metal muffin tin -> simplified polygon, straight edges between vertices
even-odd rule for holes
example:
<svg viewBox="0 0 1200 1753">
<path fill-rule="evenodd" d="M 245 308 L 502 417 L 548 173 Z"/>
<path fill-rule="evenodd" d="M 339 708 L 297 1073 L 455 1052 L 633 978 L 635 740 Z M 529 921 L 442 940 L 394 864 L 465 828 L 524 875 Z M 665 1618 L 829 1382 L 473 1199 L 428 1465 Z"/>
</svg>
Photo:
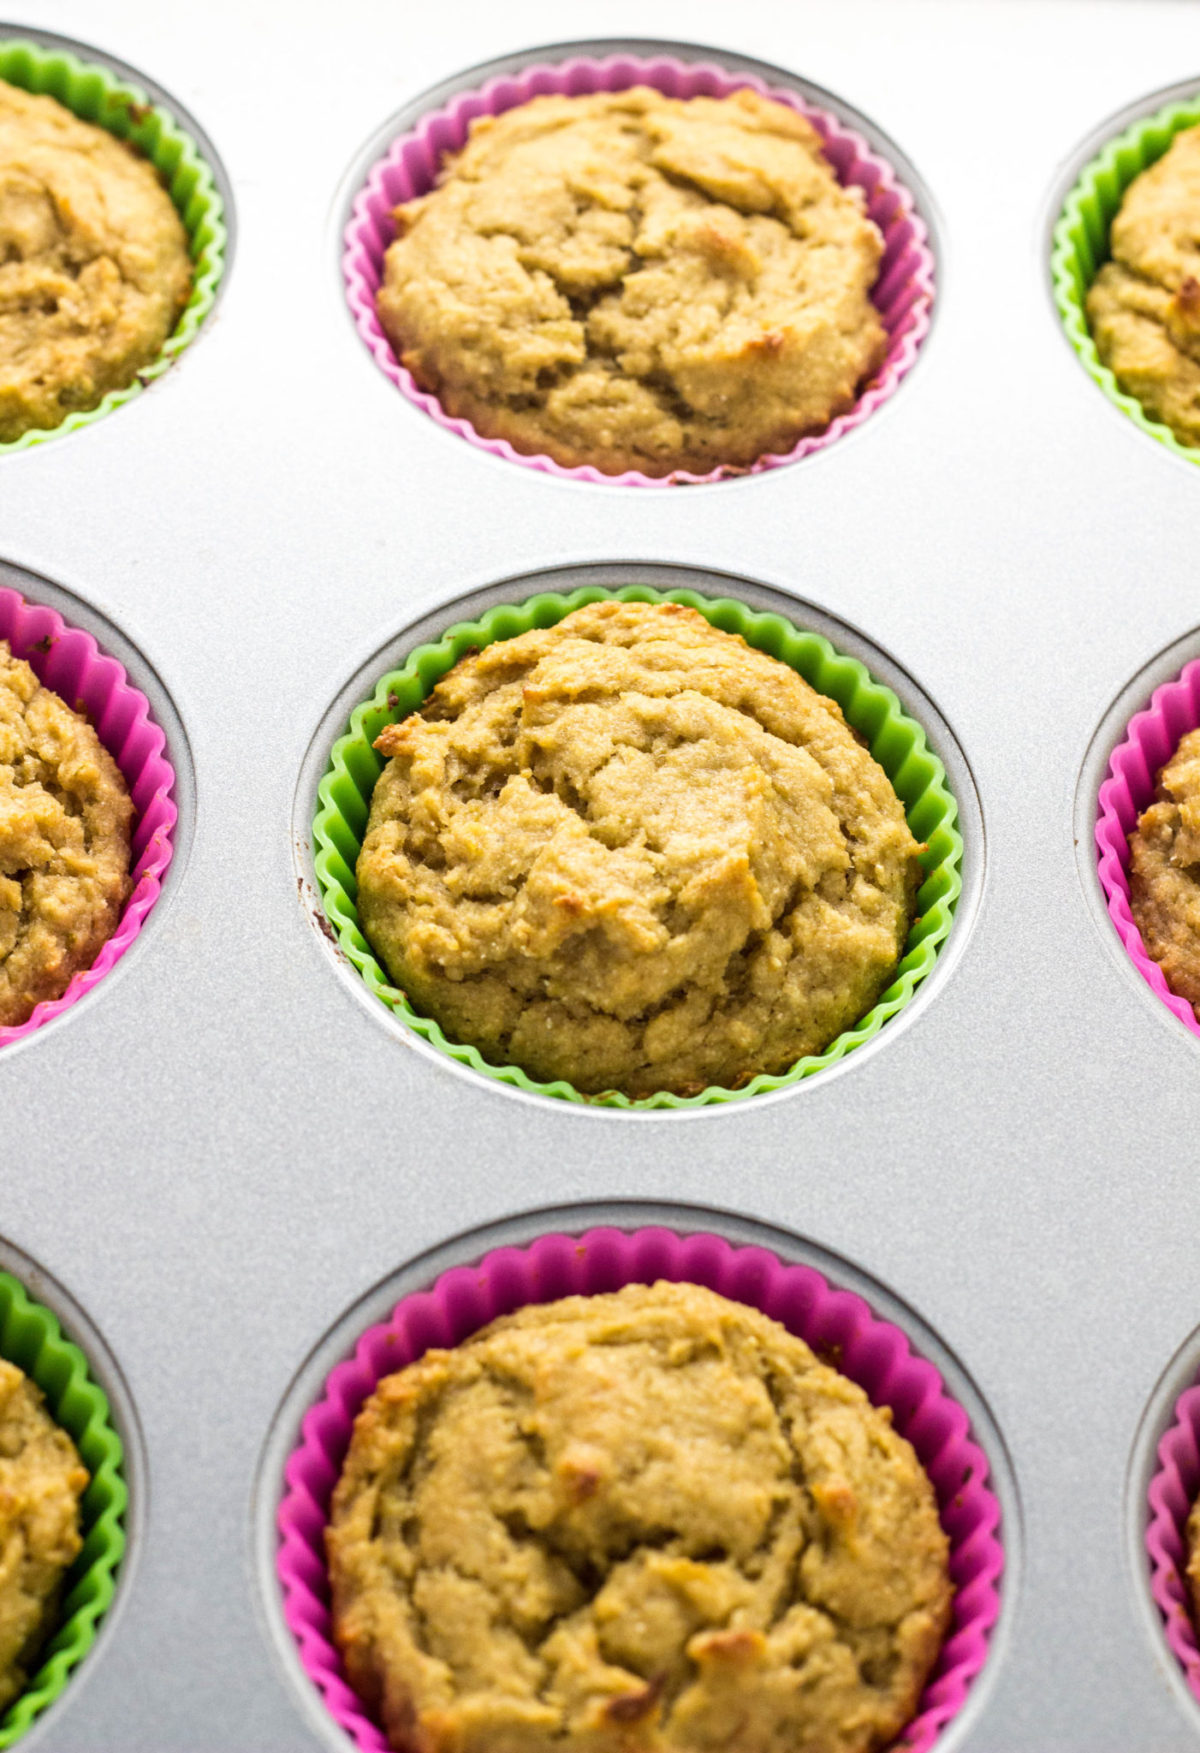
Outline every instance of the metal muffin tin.
<svg viewBox="0 0 1200 1753">
<path fill-rule="evenodd" d="M 0 466 L 2 578 L 90 629 L 152 699 L 181 777 L 178 846 L 166 890 L 133 950 L 87 999 L 0 1057 L 0 1263 L 25 1276 L 89 1353 L 130 1448 L 130 1543 L 120 1590 L 94 1651 L 22 1745 L 43 1753 L 300 1753 L 344 1746 L 299 1673 L 280 1621 L 269 1530 L 289 1434 L 321 1372 L 392 1293 L 511 1234 L 644 1217 L 762 1239 L 859 1289 L 947 1372 L 992 1460 L 1005 1514 L 1005 1603 L 983 1678 L 938 1747 L 945 1753 L 1183 1753 L 1200 1745 L 1200 1714 L 1160 1633 L 1140 1544 L 1152 1446 L 1200 1353 L 1199 1046 L 1135 975 L 1103 911 L 1090 844 L 1096 786 L 1128 714 L 1199 647 L 1197 476 L 1107 403 L 1067 347 L 1048 293 L 1048 234 L 1064 193 L 1110 115 L 1147 109 L 1200 62 L 1200 13 L 1163 0 L 846 0 L 834 5 L 611 3 L 572 12 L 574 29 L 675 33 L 767 61 L 771 82 L 829 88 L 821 100 L 893 156 L 934 230 L 940 278 L 933 331 L 913 372 L 887 407 L 825 452 L 760 477 L 660 493 L 562 482 L 484 454 L 436 427 L 388 385 L 353 332 L 338 276 L 340 225 L 363 169 L 429 87 L 476 82 L 478 61 L 562 38 L 564 14 L 546 0 L 424 9 L 213 6 L 199 28 L 141 0 L 48 0 L 1 35 L 34 26 L 80 37 L 84 58 L 126 60 L 194 115 L 222 158 L 239 247 L 220 305 L 177 366 L 127 409 Z M 533 573 L 565 565 L 628 578 L 675 566 L 820 628 L 893 686 L 944 757 L 964 815 L 964 899 L 938 968 L 901 1016 L 836 1067 L 778 1095 L 682 1114 L 576 1109 L 476 1078 L 413 1039 L 358 987 L 316 924 L 307 815 L 331 735 L 392 657 L 475 602 L 520 597 Z"/>
</svg>

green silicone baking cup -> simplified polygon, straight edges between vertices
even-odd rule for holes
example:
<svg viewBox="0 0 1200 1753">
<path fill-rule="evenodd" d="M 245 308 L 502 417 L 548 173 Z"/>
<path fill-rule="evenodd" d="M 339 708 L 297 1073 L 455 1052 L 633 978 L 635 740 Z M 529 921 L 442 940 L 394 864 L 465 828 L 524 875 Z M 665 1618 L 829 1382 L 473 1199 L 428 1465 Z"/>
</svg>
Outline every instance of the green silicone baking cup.
<svg viewBox="0 0 1200 1753">
<path fill-rule="evenodd" d="M 130 144 L 155 166 L 186 228 L 194 271 L 191 294 L 174 330 L 155 361 L 139 370 L 130 386 L 109 392 L 93 409 L 74 411 L 55 427 L 31 429 L 15 440 L 0 444 L 0 454 L 19 451 L 89 425 L 135 398 L 146 384 L 161 376 L 191 342 L 213 306 L 224 268 L 227 239 L 223 203 L 210 168 L 193 139 L 138 86 L 125 82 L 103 65 L 82 62 L 66 51 L 45 49 L 24 39 L 0 39 L 0 79 L 31 93 L 53 97 L 82 120 L 96 124 Z"/>
<path fill-rule="evenodd" d="M 856 660 L 836 651 L 820 634 L 798 630 L 779 615 L 753 611 L 737 600 L 708 598 L 686 589 L 661 592 L 640 585 L 613 591 L 587 586 L 569 594 L 541 593 L 518 605 L 497 607 L 473 622 L 455 624 L 438 642 L 417 647 L 403 667 L 383 676 L 372 697 L 352 712 L 349 732 L 334 742 L 329 767 L 318 788 L 319 807 L 314 822 L 315 867 L 327 915 L 342 950 L 373 993 L 421 1037 L 458 1062 L 508 1086 L 576 1103 L 636 1109 L 680 1109 L 732 1102 L 787 1087 L 827 1067 L 870 1038 L 905 1006 L 931 969 L 950 930 L 961 887 L 962 840 L 957 827 L 957 807 L 942 764 L 928 746 L 922 727 L 902 711 L 897 697 Z M 369 815 L 371 795 L 385 763 L 372 746 L 385 725 L 414 712 L 444 674 L 468 651 L 556 622 L 586 603 L 603 600 L 683 603 L 699 611 L 713 625 L 789 664 L 820 692 L 836 700 L 852 728 L 862 736 L 902 800 L 913 835 L 926 846 L 921 860 L 926 874 L 916 900 L 917 912 L 894 977 L 869 1012 L 821 1053 L 804 1057 L 782 1074 L 759 1074 L 737 1090 L 713 1086 L 687 1098 L 665 1091 L 637 1100 L 616 1091 L 586 1097 L 565 1081 L 539 1082 L 514 1065 L 492 1065 L 472 1045 L 450 1041 L 434 1020 L 417 1013 L 387 975 L 363 933 L 357 913 L 355 869 Z"/>
<path fill-rule="evenodd" d="M 0 1716 L 0 1749 L 10 1748 L 63 1690 L 71 1674 L 94 1643 L 100 1621 L 112 1601 L 125 1544 L 123 1522 L 128 1498 L 122 1473 L 124 1448 L 113 1426 L 108 1399 L 90 1376 L 83 1352 L 63 1336 L 54 1314 L 30 1298 L 18 1279 L 0 1269 L 0 1356 L 21 1368 L 43 1391 L 48 1412 L 73 1440 L 91 1477 L 81 1502 L 82 1549 L 68 1573 L 55 1632 L 42 1649 L 40 1663 L 25 1691 Z"/>
<path fill-rule="evenodd" d="M 903 1009 L 932 966 L 949 931 L 962 885 L 962 837 L 958 831 L 958 810 L 941 763 L 925 741 L 925 731 L 901 710 L 899 700 L 853 657 L 845 657 L 818 633 L 803 633 L 779 615 L 759 614 L 738 601 L 632 584 L 617 592 L 587 586 L 566 596 L 550 592 L 455 625 L 434 645 L 419 645 L 402 670 L 388 671 L 369 700 L 350 713 L 350 733 L 337 739 L 317 793 L 320 806 L 314 821 L 315 866 L 326 911 L 343 951 L 372 990 L 421 1037 L 461 1064 L 518 1089 L 606 1108 L 701 1108 L 783 1089 L 841 1059 Z M 357 913 L 356 865 L 382 760 L 371 746 L 385 725 L 407 716 L 466 652 L 538 628 L 551 628 L 574 608 L 614 598 L 621 603 L 686 603 L 710 622 L 786 663 L 839 705 L 895 787 L 915 837 L 924 842 L 925 879 L 916 898 L 916 916 L 892 982 L 857 1025 L 779 1075 L 760 1074 L 735 1091 L 710 1085 L 697 1096 L 674 1096 L 667 1089 L 637 1100 L 609 1089 L 601 1096 L 583 1096 L 567 1082 L 540 1083 L 516 1066 L 494 1066 L 475 1048 L 447 1038 L 433 1018 L 420 1016 L 388 978 L 365 937 Z"/>
<path fill-rule="evenodd" d="M 326 912 L 343 952 L 374 994 L 424 1039 L 461 1064 L 508 1086 L 577 1103 L 636 1109 L 682 1109 L 736 1101 L 788 1087 L 834 1063 L 873 1035 L 906 1005 L 933 965 L 950 930 L 961 887 L 962 840 L 957 827 L 957 807 L 940 760 L 928 747 L 923 728 L 903 712 L 895 695 L 854 659 L 836 651 L 821 635 L 799 630 L 779 615 L 753 611 L 737 600 L 707 598 L 686 589 L 662 592 L 636 584 L 615 592 L 588 586 L 567 594 L 541 593 L 518 605 L 496 607 L 476 621 L 453 625 L 439 642 L 418 647 L 403 666 L 382 677 L 372 698 L 352 712 L 349 731 L 334 743 L 328 769 L 318 788 L 319 807 L 314 822 L 315 867 Z M 356 907 L 356 864 L 368 820 L 371 795 L 385 763 L 372 746 L 384 726 L 415 711 L 439 679 L 469 650 L 555 623 L 586 603 L 614 599 L 625 602 L 679 602 L 698 610 L 709 622 L 790 665 L 820 692 L 835 699 L 889 777 L 904 806 L 913 836 L 926 844 L 922 859 L 926 875 L 917 897 L 917 913 L 894 977 L 867 1015 L 818 1054 L 804 1057 L 783 1074 L 760 1074 L 736 1090 L 712 1086 L 688 1098 L 664 1091 L 637 1100 L 615 1091 L 586 1097 L 564 1081 L 539 1082 L 514 1065 L 492 1065 L 471 1045 L 449 1041 L 435 1021 L 417 1013 L 390 980 L 362 931 Z"/>
<path fill-rule="evenodd" d="M 1110 227 L 1130 183 L 1164 154 L 1177 133 L 1200 122 L 1200 94 L 1188 100 L 1169 105 L 1132 123 L 1088 163 L 1068 196 L 1053 232 L 1051 262 L 1053 296 L 1070 343 L 1088 374 L 1110 400 L 1150 436 L 1189 463 L 1200 464 L 1200 449 L 1182 444 L 1167 426 L 1151 418 L 1138 400 L 1123 391 L 1109 368 L 1102 362 L 1087 323 L 1085 301 L 1089 286 L 1108 257 Z"/>
</svg>

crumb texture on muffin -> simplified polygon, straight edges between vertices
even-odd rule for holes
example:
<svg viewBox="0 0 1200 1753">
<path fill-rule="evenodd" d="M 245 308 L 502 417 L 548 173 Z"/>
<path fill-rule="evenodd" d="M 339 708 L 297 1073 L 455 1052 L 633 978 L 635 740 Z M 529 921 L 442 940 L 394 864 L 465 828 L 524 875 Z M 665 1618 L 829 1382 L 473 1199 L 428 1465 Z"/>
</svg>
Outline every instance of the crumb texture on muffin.
<svg viewBox="0 0 1200 1753">
<path fill-rule="evenodd" d="M 744 90 L 728 98 L 672 99 L 642 86 L 621 93 L 540 97 L 494 118 L 476 119 L 464 151 L 449 160 L 434 191 L 395 210 L 399 235 L 387 251 L 378 315 L 404 366 L 452 414 L 525 453 L 546 453 L 566 467 L 589 463 L 610 474 L 634 469 L 652 475 L 748 466 L 763 453 L 783 451 L 852 406 L 860 386 L 885 358 L 886 334 L 870 297 L 882 254 L 882 238 L 865 213 L 860 189 L 840 187 L 811 125 L 790 108 Z"/>
<path fill-rule="evenodd" d="M 817 1360 L 807 1345 L 761 1313 L 694 1285 L 659 1284 L 521 1309 L 451 1351 L 437 1350 L 382 1382 L 359 1416 L 327 1530 L 335 1631 L 352 1682 L 402 1753 L 678 1750 L 682 1753 L 866 1753 L 887 1744 L 912 1716 L 950 1619 L 948 1548 L 930 1483 L 911 1447 L 857 1385 Z"/>
<path fill-rule="evenodd" d="M 140 369 L 154 362 L 187 302 L 192 281 L 187 239 L 181 220 L 151 165 L 102 128 L 79 120 L 52 98 L 31 94 L 0 80 L 0 442 L 12 441 L 31 428 L 53 428 L 74 411 L 94 408 L 109 391 L 128 386 Z"/>
<path fill-rule="evenodd" d="M 1111 260 L 1102 267 L 1086 297 L 1087 314 L 1100 357 L 1111 368 L 1123 391 L 1139 400 L 1150 416 L 1168 426 L 1183 445 L 1200 446 L 1200 125 L 1179 133 L 1163 156 L 1129 185 L 1111 228 Z"/>
<path fill-rule="evenodd" d="M 448 672 L 419 712 L 384 730 L 375 746 L 391 758 L 376 787 L 357 871 L 359 916 L 377 953 L 415 1006 L 496 1063 L 516 1063 L 539 1079 L 565 1078 L 582 1092 L 692 1092 L 786 1069 L 864 1016 L 893 972 L 907 934 L 920 873 L 917 847 L 888 778 L 846 726 L 840 710 L 786 665 L 715 628 L 691 607 L 606 601 L 578 609 L 555 626 L 494 643 Z"/>
<path fill-rule="evenodd" d="M 61 996 L 76 971 L 89 966 L 115 929 L 129 892 L 130 834 L 133 810 L 123 776 L 89 724 L 39 681 L 27 663 L 13 657 L 8 644 L 0 640 L 0 1026 L 22 1023 L 39 1002 Z"/>
<path fill-rule="evenodd" d="M 1130 908 L 1149 956 L 1161 966 L 1170 990 L 1189 1001 L 1200 1018 L 1200 729 L 1186 734 L 1158 776 L 1155 801 L 1139 818 L 1136 828 L 1130 835 Z"/>
<path fill-rule="evenodd" d="M 79 1500 L 90 1479 L 68 1435 L 54 1423 L 44 1408 L 40 1391 L 16 1366 L 0 1358 L 0 1712 L 23 1691 L 40 1648 L 54 1621 L 62 1577 L 80 1550 Z"/>
<path fill-rule="evenodd" d="M 1200 1498 L 1191 1506 L 1185 1527 L 1185 1576 L 1190 1610 L 1193 1628 L 1200 1638 Z"/>
</svg>

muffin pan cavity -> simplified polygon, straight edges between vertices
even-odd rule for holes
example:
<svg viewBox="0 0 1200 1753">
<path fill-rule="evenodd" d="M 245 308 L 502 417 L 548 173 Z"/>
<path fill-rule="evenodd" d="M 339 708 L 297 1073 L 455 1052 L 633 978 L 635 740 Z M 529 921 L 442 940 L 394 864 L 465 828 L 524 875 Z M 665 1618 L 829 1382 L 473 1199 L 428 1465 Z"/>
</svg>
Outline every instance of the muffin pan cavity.
<svg viewBox="0 0 1200 1753">
<path fill-rule="evenodd" d="M 1189 633 L 1152 659 L 1111 704 L 1095 733 L 1081 771 L 1075 804 L 1076 852 L 1085 891 L 1105 937 L 1143 993 L 1148 989 L 1194 1038 L 1200 1041 L 1200 1025 L 1189 1002 L 1169 989 L 1161 967 L 1148 954 L 1130 907 L 1128 838 L 1142 812 L 1154 801 L 1156 776 L 1185 733 L 1200 727 L 1200 628 Z"/>
<path fill-rule="evenodd" d="M 784 594 L 731 577 L 682 567 L 594 565 L 526 575 L 456 601 L 399 634 L 344 689 L 327 714 L 309 752 L 296 797 L 294 841 L 301 864 L 299 890 L 336 966 L 368 999 L 374 1014 L 392 1028 L 403 1027 L 455 1063 L 513 1090 L 585 1106 L 670 1112 L 735 1102 L 790 1088 L 872 1041 L 945 971 L 945 946 L 964 937 L 980 874 L 981 835 L 978 806 L 965 760 L 939 715 L 906 675 L 851 630 Z M 535 627 L 552 625 L 585 603 L 614 596 L 622 600 L 683 602 L 799 671 L 817 690 L 833 697 L 893 783 L 923 850 L 924 881 L 916 901 L 916 916 L 895 975 L 866 1015 L 824 1049 L 777 1075 L 760 1074 L 738 1089 L 709 1088 L 691 1097 L 665 1091 L 637 1100 L 616 1092 L 584 1098 L 567 1082 L 539 1083 L 517 1067 L 492 1065 L 472 1046 L 450 1041 L 432 1019 L 419 1015 L 387 977 L 362 931 L 356 904 L 355 867 L 376 780 L 385 763 L 372 745 L 384 725 L 412 711 L 464 652 Z"/>
<path fill-rule="evenodd" d="M 98 1660 L 128 1588 L 141 1509 L 144 1463 L 141 1436 L 131 1398 L 119 1369 L 97 1330 L 64 1290 L 25 1254 L 0 1236 L 0 1358 L 17 1366 L 41 1389 L 49 1416 L 70 1435 L 91 1477 L 79 1506 L 83 1546 L 66 1576 L 55 1629 L 43 1647 L 27 1688 L 0 1716 L 0 1750 L 15 1746 L 46 1713 L 69 1713 L 76 1701 L 79 1681 L 71 1678 L 87 1657 L 86 1673 Z"/>
<path fill-rule="evenodd" d="M 379 1753 L 387 1744 L 347 1685 L 331 1640 L 321 1534 L 355 1414 L 380 1377 L 434 1346 L 457 1343 L 491 1319 L 522 1305 L 664 1279 L 696 1283 L 763 1310 L 803 1338 L 892 1412 L 933 1481 L 950 1547 L 955 1612 L 938 1664 L 900 1744 L 916 1753 L 958 1745 L 981 1716 L 1005 1639 L 1020 1572 L 1020 1519 L 1016 1485 L 1002 1440 L 983 1398 L 950 1349 L 912 1312 L 866 1274 L 796 1236 L 722 1211 L 638 1204 L 586 1205 L 537 1211 L 459 1236 L 404 1266 L 355 1303 L 315 1347 L 279 1407 L 260 1465 L 254 1509 L 257 1564 L 273 1641 L 311 1726 L 331 1748 L 351 1744 Z"/>
<path fill-rule="evenodd" d="M 892 396 L 915 362 L 932 320 L 936 267 L 927 199 L 913 167 L 882 132 L 838 97 L 777 67 L 721 51 L 680 43 L 634 40 L 568 43 L 484 63 L 429 91 L 392 117 L 358 158 L 348 179 L 349 199 L 343 211 L 342 266 L 348 303 L 356 329 L 378 366 L 403 395 L 430 418 L 484 451 L 561 479 L 632 486 L 696 484 L 768 471 L 821 450 L 858 426 Z M 571 96 L 624 90 L 639 84 L 651 86 L 671 98 L 724 97 L 746 88 L 797 110 L 814 126 L 841 185 L 860 189 L 867 213 L 883 234 L 884 252 L 872 297 L 888 334 L 885 360 L 860 390 L 853 407 L 782 453 L 762 455 L 751 466 L 721 466 L 704 475 L 681 471 L 655 478 L 634 470 L 612 476 L 588 464 L 568 468 L 544 454 L 522 455 L 506 439 L 483 437 L 467 420 L 449 416 L 435 397 L 420 388 L 394 351 L 375 311 L 386 249 L 394 235 L 393 208 L 431 190 L 443 155 L 465 145 L 471 122 L 549 94 Z"/>
<path fill-rule="evenodd" d="M 29 430 L 17 439 L 0 444 L 0 454 L 27 450 L 48 440 L 83 428 L 136 398 L 147 385 L 158 379 L 193 341 L 213 309 L 232 256 L 232 199 L 229 181 L 210 141 L 186 111 L 168 94 L 141 73 L 87 45 L 35 29 L 11 33 L 0 26 L 0 79 L 31 93 L 52 97 L 83 121 L 105 128 L 151 162 L 183 221 L 193 265 L 193 279 L 188 301 L 157 359 L 139 370 L 129 386 L 108 392 L 95 408 L 72 411 L 54 428 Z"/>
<path fill-rule="evenodd" d="M 76 973 L 62 997 L 39 1004 L 25 1023 L 0 1029 L 0 1049 L 28 1038 L 66 1013 L 90 993 L 140 939 L 167 885 L 178 878 L 190 838 L 195 784 L 186 736 L 170 695 L 142 653 L 103 616 L 59 585 L 0 561 L 0 639 L 7 640 L 14 655 L 28 662 L 41 682 L 87 718 L 122 772 L 134 805 L 130 875 L 133 886 L 115 930 L 90 967 Z"/>
<path fill-rule="evenodd" d="M 1200 448 L 1183 445 L 1167 426 L 1151 417 L 1136 398 L 1121 389 L 1112 371 L 1102 361 L 1088 324 L 1085 307 L 1088 289 L 1109 254 L 1109 229 L 1133 180 L 1165 154 L 1177 132 L 1200 123 L 1200 90 L 1195 79 L 1154 93 L 1121 111 L 1095 131 L 1073 157 L 1070 170 L 1052 207 L 1056 216 L 1049 244 L 1052 295 L 1068 341 L 1087 374 L 1111 402 L 1148 435 L 1183 461 L 1200 465 Z"/>
<path fill-rule="evenodd" d="M 1183 1342 L 1153 1389 L 1137 1428 L 1128 1469 L 1125 1512 L 1126 1545 L 1140 1619 L 1174 1695 L 1195 1728 L 1200 1729 L 1200 1640 L 1191 1612 L 1185 1569 L 1187 1559 L 1185 1528 L 1189 1512 L 1200 1493 L 1200 1332 L 1198 1328 Z"/>
</svg>

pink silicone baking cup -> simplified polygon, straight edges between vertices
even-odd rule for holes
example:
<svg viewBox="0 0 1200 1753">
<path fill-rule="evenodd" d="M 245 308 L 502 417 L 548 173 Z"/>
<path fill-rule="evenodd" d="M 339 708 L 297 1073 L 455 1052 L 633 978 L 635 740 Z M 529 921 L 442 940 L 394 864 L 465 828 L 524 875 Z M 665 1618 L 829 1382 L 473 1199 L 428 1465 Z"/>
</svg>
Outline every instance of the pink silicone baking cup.
<svg viewBox="0 0 1200 1753">
<path fill-rule="evenodd" d="M 710 62 L 684 63 L 665 55 L 648 59 L 618 53 L 603 60 L 584 58 L 530 66 L 517 75 L 492 78 L 479 90 L 461 94 L 425 117 L 375 164 L 354 203 L 344 239 L 343 269 L 350 308 L 358 331 L 383 372 L 404 395 L 439 424 L 487 452 L 564 479 L 641 486 L 696 484 L 775 468 L 821 450 L 860 424 L 892 395 L 912 365 L 930 325 L 934 291 L 934 259 L 911 193 L 861 136 L 831 114 L 810 105 L 789 89 L 772 87 L 753 74 L 731 72 Z M 816 130 L 841 184 L 863 189 L 867 212 L 884 237 L 884 252 L 872 297 L 889 337 L 885 361 L 849 411 L 820 432 L 805 437 L 786 453 L 764 455 L 748 468 L 725 465 L 703 475 L 678 471 L 664 478 L 633 471 L 611 476 L 589 465 L 566 468 L 547 456 L 518 453 L 507 440 L 482 437 L 467 420 L 449 417 L 435 397 L 421 390 L 396 357 L 375 313 L 386 249 L 394 237 L 393 208 L 432 189 L 444 154 L 463 148 L 474 117 L 498 114 L 542 94 L 579 95 L 624 89 L 644 83 L 673 98 L 724 97 L 746 87 L 802 113 Z"/>
<path fill-rule="evenodd" d="M 1152 1596 L 1162 1612 L 1167 1642 L 1180 1663 L 1193 1696 L 1200 1702 L 1200 1649 L 1190 1614 L 1186 1581 L 1185 1525 L 1191 1506 L 1200 1493 L 1200 1385 L 1193 1385 L 1182 1393 L 1175 1405 L 1174 1420 L 1158 1444 L 1159 1470 L 1152 1479 L 1148 1494 L 1150 1517 L 1145 1544 L 1150 1559 Z"/>
<path fill-rule="evenodd" d="M 14 655 L 28 661 L 40 680 L 76 710 L 85 714 L 123 773 L 136 811 L 132 839 L 132 892 L 114 932 L 90 967 L 75 974 L 62 997 L 38 1004 L 24 1024 L 0 1028 L 0 1046 L 23 1038 L 74 1005 L 102 979 L 132 944 L 159 895 L 162 881 L 173 854 L 172 836 L 178 813 L 170 796 L 176 772 L 164 755 L 165 734 L 151 718 L 148 699 L 128 682 L 124 667 L 115 659 L 102 653 L 90 633 L 68 625 L 54 609 L 29 603 L 18 591 L 0 586 L 0 639 L 7 640 Z"/>
<path fill-rule="evenodd" d="M 1171 991 L 1159 965 L 1149 956 L 1131 911 L 1128 873 L 1130 860 L 1128 837 L 1141 813 L 1154 801 L 1156 774 L 1172 756 L 1183 734 L 1200 726 L 1200 659 L 1188 663 L 1176 679 L 1157 688 L 1148 707 L 1131 718 L 1125 738 L 1112 753 L 1108 774 L 1099 791 L 1099 816 L 1095 830 L 1100 878 L 1110 917 L 1134 966 L 1165 1005 L 1191 1032 L 1200 1037 L 1200 1026 L 1189 1002 Z"/>
<path fill-rule="evenodd" d="M 658 1226 L 629 1232 L 598 1227 L 580 1235 L 547 1234 L 526 1248 L 501 1247 L 475 1265 L 449 1269 L 430 1288 L 400 1300 L 388 1320 L 366 1330 L 351 1356 L 331 1371 L 319 1401 L 302 1420 L 300 1442 L 285 1465 L 277 1563 L 285 1621 L 295 1637 L 304 1670 L 355 1747 L 384 1753 L 389 1743 L 350 1688 L 332 1640 L 323 1538 L 334 1484 L 339 1476 L 357 1413 L 382 1377 L 412 1362 L 430 1348 L 453 1346 L 497 1316 L 521 1306 L 663 1280 L 699 1283 L 776 1318 L 863 1387 L 873 1402 L 893 1409 L 895 1426 L 913 1445 L 935 1487 L 942 1523 L 951 1543 L 951 1574 L 956 1590 L 951 1627 L 914 1719 L 894 1745 L 895 1753 L 925 1753 L 961 1706 L 986 1659 L 989 1633 L 997 1617 L 1003 1561 L 998 1500 L 989 1486 L 987 1458 L 972 1437 L 965 1410 L 948 1395 L 936 1367 L 914 1354 L 903 1331 L 875 1316 L 859 1295 L 833 1288 L 815 1268 L 783 1262 L 759 1246 L 736 1247 L 712 1233 L 682 1235 Z"/>
</svg>

